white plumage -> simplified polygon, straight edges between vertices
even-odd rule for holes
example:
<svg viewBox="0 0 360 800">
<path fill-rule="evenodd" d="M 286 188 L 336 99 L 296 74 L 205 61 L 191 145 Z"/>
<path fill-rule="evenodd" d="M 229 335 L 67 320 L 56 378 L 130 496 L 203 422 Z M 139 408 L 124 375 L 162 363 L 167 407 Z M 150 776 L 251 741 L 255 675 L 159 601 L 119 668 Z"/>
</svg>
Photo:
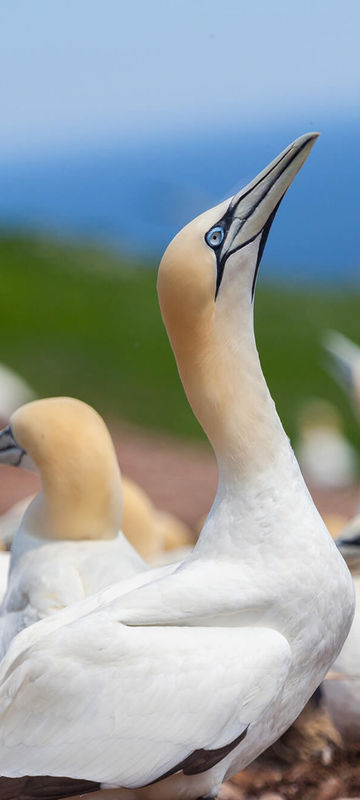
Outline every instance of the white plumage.
<svg viewBox="0 0 360 800">
<path fill-rule="evenodd" d="M 21 669 L 3 684 L 7 697 L 0 707 L 2 714 L 11 702 L 11 723 L 7 729 L 7 763 L 12 772 L 18 773 L 20 759 L 21 773 L 42 772 L 43 757 L 32 749 L 43 746 L 43 732 L 34 730 L 33 719 L 24 720 L 24 707 L 46 711 L 50 723 L 54 697 L 57 693 L 56 683 L 47 681 L 46 675 L 55 658 L 58 666 L 58 680 L 63 692 L 64 684 L 68 686 L 63 712 L 56 705 L 54 722 L 47 726 L 47 749 L 52 772 L 58 767 L 58 775 L 62 774 L 63 733 L 70 701 L 77 706 L 77 718 L 72 725 L 72 742 L 82 739 L 83 744 L 68 761 L 70 769 L 96 780 L 100 770 L 108 783 L 124 783 L 130 787 L 148 783 L 172 768 L 204 742 L 210 748 L 222 747 L 236 738 L 268 708 L 280 694 L 289 670 L 291 658 L 289 645 L 281 634 L 267 629 L 223 629 L 183 627 L 127 628 L 107 614 L 100 614 L 101 638 L 92 642 L 93 622 L 82 619 L 72 624 L 78 647 L 71 644 L 71 659 L 65 656 L 68 646 L 68 629 L 64 627 L 48 637 L 46 652 L 42 651 L 40 673 L 33 660 L 31 674 L 26 669 L 26 682 L 20 696 L 17 691 Z M 95 724 L 84 730 L 83 721 L 88 712 L 90 697 Z M 166 729 L 159 727 L 159 702 L 166 708 Z M 88 675 L 82 673 L 86 662 L 92 665 Z M 126 749 L 126 759 L 116 753 Z M 146 668 L 139 668 L 145 658 Z M 28 740 L 32 747 L 22 746 Z M 119 664 L 123 665 L 119 680 Z M 99 713 L 104 723 L 99 725 Z M 152 680 L 145 681 L 146 673 Z"/>
</svg>

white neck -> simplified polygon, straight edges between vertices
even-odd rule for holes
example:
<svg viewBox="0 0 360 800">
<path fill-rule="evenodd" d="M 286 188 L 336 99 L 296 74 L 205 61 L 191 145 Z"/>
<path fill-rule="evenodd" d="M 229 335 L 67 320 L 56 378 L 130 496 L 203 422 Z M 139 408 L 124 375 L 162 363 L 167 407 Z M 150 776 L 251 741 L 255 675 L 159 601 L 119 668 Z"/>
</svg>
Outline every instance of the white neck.
<svg viewBox="0 0 360 800">
<path fill-rule="evenodd" d="M 181 316 L 179 326 L 174 318 L 167 322 L 168 331 L 175 354 L 180 375 L 189 401 L 199 421 L 213 446 L 223 482 L 241 482 L 251 477 L 255 477 L 272 468 L 276 471 L 279 457 L 291 464 L 293 455 L 263 375 L 256 346 L 253 328 L 253 311 L 248 290 L 237 302 L 229 303 L 226 293 L 218 298 L 216 305 L 203 315 L 189 316 L 184 325 Z"/>
<path fill-rule="evenodd" d="M 311 500 L 287 436 L 282 426 L 262 372 L 256 346 L 253 328 L 253 313 L 248 289 L 240 289 L 238 296 L 229 298 L 229 292 L 220 293 L 214 309 L 202 317 L 195 315 L 187 318 L 185 328 L 181 316 L 178 325 L 175 316 L 166 320 L 168 330 L 185 390 L 191 405 L 214 448 L 219 468 L 219 485 L 211 515 L 203 530 L 198 547 L 202 548 L 209 537 L 214 552 L 229 548 L 229 536 L 232 540 L 231 547 L 247 538 L 256 546 L 259 537 L 290 526 L 289 536 L 300 534 L 295 525 L 291 525 L 291 515 L 296 507 L 301 507 L 311 526 L 315 519 L 320 527 L 324 527 Z"/>
</svg>

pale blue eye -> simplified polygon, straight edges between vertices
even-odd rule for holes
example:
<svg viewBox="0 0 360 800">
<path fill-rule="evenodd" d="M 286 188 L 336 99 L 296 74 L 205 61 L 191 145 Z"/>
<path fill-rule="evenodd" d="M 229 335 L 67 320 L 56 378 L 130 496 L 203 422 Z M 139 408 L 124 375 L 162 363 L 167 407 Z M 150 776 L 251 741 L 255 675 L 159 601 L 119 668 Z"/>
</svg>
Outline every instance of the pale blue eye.
<svg viewBox="0 0 360 800">
<path fill-rule="evenodd" d="M 210 247 L 215 248 L 219 246 L 222 242 L 225 234 L 224 230 L 222 226 L 219 225 L 214 227 L 206 234 L 205 239 L 207 243 Z"/>
</svg>

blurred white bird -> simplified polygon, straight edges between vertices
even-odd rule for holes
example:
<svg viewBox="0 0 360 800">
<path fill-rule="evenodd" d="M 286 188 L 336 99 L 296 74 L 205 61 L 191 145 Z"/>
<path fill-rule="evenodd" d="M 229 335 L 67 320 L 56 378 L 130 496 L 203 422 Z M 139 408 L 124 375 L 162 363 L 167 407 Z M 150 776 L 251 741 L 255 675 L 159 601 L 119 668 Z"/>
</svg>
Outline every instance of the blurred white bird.
<svg viewBox="0 0 360 800">
<path fill-rule="evenodd" d="M 24 627 L 89 595 L 110 584 L 146 570 L 146 565 L 121 532 L 122 496 L 121 477 L 115 452 L 109 433 L 103 420 L 89 405 L 72 398 L 52 398 L 31 402 L 17 410 L 11 417 L 11 424 L 0 433 L 0 463 L 35 466 L 41 475 L 42 491 L 26 507 L 12 546 L 8 586 L 2 602 L 0 624 L 0 654 L 4 654 L 12 638 Z M 8 554 L 1 554 L 0 592 L 5 579 Z"/>
<path fill-rule="evenodd" d="M 330 369 L 335 378 L 340 382 L 347 391 L 352 401 L 357 414 L 360 415 L 360 347 L 346 337 L 342 334 L 335 331 L 328 331 L 325 336 L 323 341 L 324 347 L 330 357 Z"/>
<path fill-rule="evenodd" d="M 337 541 L 338 546 L 350 569 L 355 587 L 356 601 L 355 614 L 350 632 L 340 653 L 322 686 L 325 705 L 335 725 L 347 746 L 360 746 L 360 516 L 356 516 L 346 527 Z"/>
<path fill-rule="evenodd" d="M 19 500 L 5 512 L 0 515 L 0 540 L 1 544 L 6 550 L 10 549 L 16 533 L 20 525 L 22 519 L 27 508 L 34 499 L 35 495 L 29 495 Z"/>
<path fill-rule="evenodd" d="M 319 399 L 313 399 L 304 404 L 299 415 L 299 434 L 296 446 L 296 453 L 304 476 L 311 488 L 333 489 L 344 488 L 355 483 L 358 472 L 358 461 L 356 450 L 346 438 L 343 432 L 341 417 L 333 405 L 327 401 Z"/>
<path fill-rule="evenodd" d="M 9 419 L 10 415 L 20 406 L 30 401 L 35 398 L 35 394 L 33 390 L 21 376 L 11 369 L 3 364 L 0 364 L 0 419 L 5 421 Z"/>
<path fill-rule="evenodd" d="M 358 513 L 345 527 L 336 542 L 351 571 L 355 587 L 356 599 L 355 615 L 349 635 L 342 650 L 323 685 L 324 696 L 327 708 L 337 728 L 348 746 L 360 746 L 360 551 L 360 516 Z M 331 359 L 330 368 L 333 375 L 347 391 L 353 404 L 355 410 L 360 416 L 360 348 L 342 334 L 330 330 L 324 338 L 324 346 Z"/>
</svg>

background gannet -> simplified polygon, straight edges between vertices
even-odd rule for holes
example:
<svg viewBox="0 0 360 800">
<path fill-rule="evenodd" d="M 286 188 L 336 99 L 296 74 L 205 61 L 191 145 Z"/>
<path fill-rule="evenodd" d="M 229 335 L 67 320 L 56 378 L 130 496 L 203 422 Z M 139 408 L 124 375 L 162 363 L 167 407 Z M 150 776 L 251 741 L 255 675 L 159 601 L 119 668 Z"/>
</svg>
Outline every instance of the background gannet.
<svg viewBox="0 0 360 800">
<path fill-rule="evenodd" d="M 25 380 L 21 376 L 4 364 L 0 364 L 0 420 L 7 421 L 10 416 L 19 406 L 24 404 L 35 398 L 35 394 L 33 390 Z"/>
<path fill-rule="evenodd" d="M 358 461 L 355 449 L 344 435 L 341 417 L 336 408 L 326 400 L 314 398 L 303 405 L 299 417 L 299 437 L 296 443 L 296 454 L 304 476 L 311 488 L 327 488 L 332 489 L 343 488 L 355 483 L 358 473 Z"/>
<path fill-rule="evenodd" d="M 330 366 L 331 371 L 336 378 L 347 390 L 357 413 L 360 414 L 360 347 L 343 335 L 335 331 L 328 331 L 324 338 L 324 347 L 331 359 Z"/>
<path fill-rule="evenodd" d="M 350 632 L 340 653 L 322 686 L 322 690 L 326 707 L 333 721 L 340 733 L 345 743 L 349 746 L 360 746 L 360 585 L 360 518 L 356 517 L 348 526 L 337 541 L 339 548 L 351 571 L 355 589 L 356 600 L 355 613 Z"/>
<path fill-rule="evenodd" d="M 351 571 L 355 587 L 356 605 L 353 623 L 349 634 L 339 655 L 322 687 L 326 706 L 344 741 L 349 746 L 360 744 L 360 612 L 359 608 L 360 598 L 360 515 L 356 515 L 343 529 L 337 540 L 337 544 Z M 331 359 L 330 369 L 335 378 L 346 388 L 357 414 L 360 415 L 360 347 L 336 331 L 328 331 L 324 338 L 324 347 Z"/>
<path fill-rule="evenodd" d="M 22 498 L 0 515 L 0 541 L 5 550 L 10 550 L 14 538 L 26 510 L 36 495 L 32 494 Z"/>
<path fill-rule="evenodd" d="M 1 606 L 0 629 L 0 650 L 3 655 L 13 636 L 21 629 L 45 616 L 87 596 L 112 583 L 146 570 L 146 565 L 121 533 L 122 496 L 121 477 L 113 444 L 105 423 L 95 410 L 86 404 L 73 398 L 51 398 L 32 402 L 17 410 L 11 417 L 10 426 L 0 432 L 0 463 L 36 465 L 40 475 L 42 490 L 26 508 L 12 546 L 8 586 Z M 4 557 L 4 575 L 6 570 L 5 553 Z"/>
<path fill-rule="evenodd" d="M 114 586 L 19 633 L 0 665 L 0 768 L 3 775 L 40 774 L 65 775 L 133 788 L 147 786 L 146 796 L 159 798 L 158 780 L 168 780 L 168 796 L 187 798 L 216 795 L 222 781 L 246 765 L 279 736 L 296 717 L 336 657 L 350 628 L 353 611 L 353 588 L 350 574 L 311 500 L 264 380 L 255 344 L 252 301 L 258 269 L 268 232 L 282 197 L 310 151 L 317 134 L 307 134 L 296 140 L 242 191 L 194 220 L 172 241 L 161 262 L 158 285 L 160 305 L 186 393 L 215 450 L 219 467 L 219 484 L 216 499 L 192 554 L 171 574 L 116 599 Z"/>
</svg>

